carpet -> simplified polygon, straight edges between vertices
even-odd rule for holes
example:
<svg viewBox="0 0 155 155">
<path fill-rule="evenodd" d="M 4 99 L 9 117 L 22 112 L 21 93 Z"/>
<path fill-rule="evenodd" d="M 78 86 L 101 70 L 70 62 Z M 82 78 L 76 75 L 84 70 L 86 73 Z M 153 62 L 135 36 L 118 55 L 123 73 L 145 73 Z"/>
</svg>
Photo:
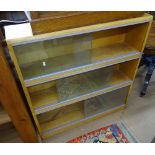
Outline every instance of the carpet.
<svg viewBox="0 0 155 155">
<path fill-rule="evenodd" d="M 70 143 L 136 143 L 138 142 L 136 138 L 131 134 L 124 124 L 124 123 L 120 122 L 122 123 L 107 125 L 109 126 L 103 127 L 101 128 L 85 134 L 79 137 L 77 137 L 67 142 Z"/>
</svg>

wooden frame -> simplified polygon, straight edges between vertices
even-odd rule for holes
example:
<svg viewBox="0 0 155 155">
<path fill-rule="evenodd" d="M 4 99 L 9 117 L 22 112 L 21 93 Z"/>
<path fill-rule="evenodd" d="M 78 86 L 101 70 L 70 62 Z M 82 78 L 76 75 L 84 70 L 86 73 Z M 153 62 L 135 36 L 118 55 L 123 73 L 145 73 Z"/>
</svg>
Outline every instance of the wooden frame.
<svg viewBox="0 0 155 155">
<path fill-rule="evenodd" d="M 38 114 L 47 112 L 48 111 L 59 108 L 63 106 L 70 105 L 83 100 L 114 90 L 120 88 L 119 86 L 115 88 L 105 90 L 100 92 L 95 92 L 91 94 L 86 94 L 87 97 L 78 97 L 73 101 L 68 101 L 59 104 L 62 106 L 54 106 L 44 105 L 45 108 L 40 108 L 40 110 L 36 110 L 34 107 L 29 88 L 47 82 L 75 75 L 102 68 L 113 65 L 115 64 L 115 68 L 121 71 L 126 74 L 129 78 L 128 84 L 125 85 L 125 80 L 122 87 L 129 86 L 129 90 L 126 98 L 125 105 L 110 110 L 110 111 L 102 113 L 96 116 L 88 118 L 89 119 L 85 119 L 80 123 L 87 121 L 118 110 L 125 108 L 127 105 L 127 100 L 129 96 L 136 73 L 138 66 L 146 41 L 151 25 L 153 19 L 151 15 L 145 14 L 144 16 L 140 17 L 122 20 L 99 24 L 66 30 L 28 37 L 19 39 L 11 40 L 7 41 L 11 56 L 14 63 L 20 80 L 26 97 L 30 107 L 34 120 L 39 131 L 43 139 L 49 137 L 53 134 L 52 130 L 47 132 L 42 129 L 38 120 Z M 43 76 L 39 79 L 29 80 L 24 80 L 21 69 L 14 50 L 13 46 L 24 45 L 30 43 L 34 43 L 40 41 L 71 36 L 85 34 L 89 33 L 93 33 L 94 41 L 93 39 L 92 44 L 93 48 L 99 48 L 103 45 L 110 50 L 106 51 L 103 47 L 103 50 L 107 52 L 111 51 L 111 43 L 115 44 L 120 42 L 119 46 L 118 51 L 116 50 L 113 52 L 108 60 L 109 61 L 107 64 L 107 57 L 104 61 L 104 57 L 102 57 L 103 61 L 101 64 L 93 63 L 89 66 L 82 66 L 82 68 L 75 67 L 75 69 L 63 71 L 62 73 L 54 74 L 49 74 L 49 76 Z M 125 52 L 128 48 L 131 53 L 125 56 L 125 54 L 122 55 L 115 60 L 112 56 L 116 53 L 121 51 L 120 49 Z M 70 126 L 75 125 L 81 122 L 76 122 L 63 128 L 70 128 Z M 124 45 L 123 42 L 127 42 L 131 47 L 134 47 L 134 49 L 128 47 L 126 44 Z M 64 129 L 56 129 L 56 133 L 63 130 Z M 136 33 L 136 37 L 132 37 L 135 35 Z M 125 49 L 121 47 L 125 46 Z"/>
<path fill-rule="evenodd" d="M 21 138 L 24 142 L 38 142 L 38 137 L 33 123 L 28 112 L 24 102 L 22 98 L 17 85 L 11 71 L 7 61 L 3 52 L 2 42 L 0 42 L 0 84 L 0 100 L 2 105 L 10 117 L 13 123 Z"/>
</svg>

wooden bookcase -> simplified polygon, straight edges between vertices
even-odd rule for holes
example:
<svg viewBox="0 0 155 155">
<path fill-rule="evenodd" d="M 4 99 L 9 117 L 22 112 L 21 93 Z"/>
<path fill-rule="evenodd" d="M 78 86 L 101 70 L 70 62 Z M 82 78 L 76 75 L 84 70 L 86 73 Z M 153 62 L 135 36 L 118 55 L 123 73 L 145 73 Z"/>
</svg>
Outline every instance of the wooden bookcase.
<svg viewBox="0 0 155 155">
<path fill-rule="evenodd" d="M 23 38 L 7 41 L 10 53 L 27 99 L 35 123 L 42 139 L 44 140 L 53 135 L 80 124 L 125 108 L 127 105 L 127 100 L 130 93 L 137 69 L 152 22 L 152 16 L 148 14 L 144 14 L 143 16 L 139 17 L 104 23 L 65 30 Z"/>
</svg>

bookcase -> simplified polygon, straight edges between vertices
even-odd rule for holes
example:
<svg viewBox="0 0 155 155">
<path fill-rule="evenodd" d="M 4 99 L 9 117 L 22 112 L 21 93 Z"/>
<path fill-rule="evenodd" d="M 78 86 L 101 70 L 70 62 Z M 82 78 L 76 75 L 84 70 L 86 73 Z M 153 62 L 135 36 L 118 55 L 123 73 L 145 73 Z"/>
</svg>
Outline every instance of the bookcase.
<svg viewBox="0 0 155 155">
<path fill-rule="evenodd" d="M 144 14 L 143 16 L 139 17 L 98 24 L 94 25 L 86 26 L 64 30 L 17 39 L 7 41 L 11 57 L 13 61 L 23 89 L 36 126 L 42 139 L 45 140 L 55 134 L 56 134 L 80 124 L 106 115 L 116 111 L 121 110 L 127 107 L 127 102 L 132 86 L 138 66 L 152 22 L 152 16 L 148 14 Z"/>
</svg>

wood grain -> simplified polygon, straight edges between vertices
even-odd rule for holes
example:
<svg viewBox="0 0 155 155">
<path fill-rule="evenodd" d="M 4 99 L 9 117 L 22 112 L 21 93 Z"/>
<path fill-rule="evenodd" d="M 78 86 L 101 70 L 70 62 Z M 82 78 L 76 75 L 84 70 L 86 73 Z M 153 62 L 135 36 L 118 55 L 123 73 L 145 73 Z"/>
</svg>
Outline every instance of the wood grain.
<svg viewBox="0 0 155 155">
<path fill-rule="evenodd" d="M 2 44 L 0 43 L 0 85 L 0 100 L 3 106 L 11 118 L 11 119 L 13 123 L 20 135 L 24 142 L 37 142 L 38 140 L 35 129 L 29 114 L 27 110 L 24 102 L 21 96 L 18 88 L 15 81 L 8 64 L 3 52 Z"/>
<path fill-rule="evenodd" d="M 38 34 L 52 32 L 67 29 L 83 26 L 101 23 L 107 22 L 124 19 L 137 17 L 140 16 L 141 16 L 145 13 L 140 11 L 141 12 L 135 11 L 136 12 L 130 11 L 123 11 L 125 12 L 117 11 L 107 11 L 89 12 L 74 12 L 76 11 L 70 12 L 51 12 L 47 11 L 49 12 L 32 12 L 32 18 L 34 18 L 31 22 L 32 27 L 33 31 L 34 34 Z"/>
<path fill-rule="evenodd" d="M 132 27 L 130 27 L 126 36 L 125 41 L 129 43 L 129 45 L 130 45 L 135 48 L 141 52 L 143 52 L 145 45 L 145 44 L 147 37 L 147 32 L 151 29 L 148 29 L 150 24 L 151 23 L 153 22 L 151 21 L 152 22 L 142 23 L 144 24 L 134 25 L 133 29 Z"/>
<path fill-rule="evenodd" d="M 39 19 L 55 18 L 67 17 L 68 16 L 78 15 L 82 13 L 89 13 L 89 11 L 83 11 L 85 12 L 81 11 L 30 11 L 30 13 L 32 20 Z"/>
</svg>

